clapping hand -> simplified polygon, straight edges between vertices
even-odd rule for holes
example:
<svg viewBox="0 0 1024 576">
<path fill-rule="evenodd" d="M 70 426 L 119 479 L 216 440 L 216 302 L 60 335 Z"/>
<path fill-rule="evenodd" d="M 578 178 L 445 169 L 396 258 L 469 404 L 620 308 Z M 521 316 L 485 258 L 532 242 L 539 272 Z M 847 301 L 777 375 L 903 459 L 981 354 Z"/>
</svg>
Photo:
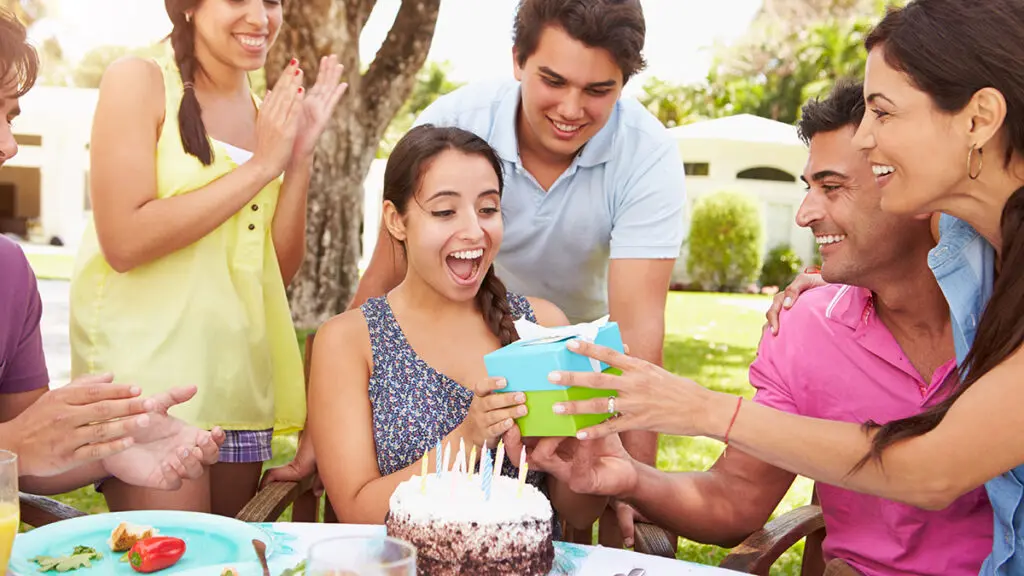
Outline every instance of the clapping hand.
<svg viewBox="0 0 1024 576">
<path fill-rule="evenodd" d="M 340 64 L 336 55 L 321 57 L 320 67 L 315 84 L 306 93 L 303 101 L 299 132 L 295 142 L 292 157 L 293 161 L 312 155 L 319 140 L 340 99 L 347 89 L 348 85 L 340 81 L 345 68 Z"/>
<path fill-rule="evenodd" d="M 186 402 L 196 394 L 196 387 L 174 389 L 148 399 L 154 404 L 146 426 L 139 428 L 133 435 L 133 445 L 126 450 L 103 459 L 102 464 L 107 473 L 129 484 L 149 488 L 172 490 L 180 488 L 184 479 L 196 479 L 202 475 L 205 468 L 217 462 L 220 448 L 225 438 L 224 432 L 219 427 L 209 431 L 189 425 L 167 413 L 172 406 Z"/>
</svg>

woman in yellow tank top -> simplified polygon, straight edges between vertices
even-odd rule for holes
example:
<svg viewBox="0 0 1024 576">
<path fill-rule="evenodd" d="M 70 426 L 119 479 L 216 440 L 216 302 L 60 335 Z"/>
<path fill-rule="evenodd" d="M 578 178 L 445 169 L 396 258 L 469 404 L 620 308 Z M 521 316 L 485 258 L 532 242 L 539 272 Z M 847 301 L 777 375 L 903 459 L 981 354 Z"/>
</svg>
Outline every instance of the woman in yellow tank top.
<svg viewBox="0 0 1024 576">
<path fill-rule="evenodd" d="M 91 189 L 94 218 L 85 232 L 71 284 L 72 369 L 75 374 L 110 372 L 150 394 L 183 383 L 198 385 L 198 395 L 174 414 L 199 427 L 221 426 L 227 433 L 220 460 L 204 477 L 169 493 L 139 489 L 110 478 L 102 487 L 110 509 L 189 509 L 233 516 L 256 492 L 263 462 L 270 458 L 271 433 L 300 430 L 305 420 L 305 398 L 301 360 L 284 288 L 300 267 L 304 252 L 306 195 L 316 143 L 345 88 L 336 56 L 321 60 L 316 84 L 305 93 L 301 68 L 293 59 L 262 104 L 252 93 L 246 73 L 261 68 L 282 24 L 281 0 L 164 0 L 173 28 L 170 38 L 175 58 L 162 63 L 130 57 L 110 65 L 102 79 L 91 139 Z"/>
</svg>

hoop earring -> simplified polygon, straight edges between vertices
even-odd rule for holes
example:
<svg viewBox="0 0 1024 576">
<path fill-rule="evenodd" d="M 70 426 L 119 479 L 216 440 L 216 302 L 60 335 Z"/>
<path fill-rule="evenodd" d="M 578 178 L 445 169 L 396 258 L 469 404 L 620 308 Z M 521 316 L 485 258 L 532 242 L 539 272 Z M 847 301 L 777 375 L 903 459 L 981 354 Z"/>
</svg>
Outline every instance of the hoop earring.
<svg viewBox="0 0 1024 576">
<path fill-rule="evenodd" d="M 967 160 L 968 173 L 970 180 L 976 180 L 981 174 L 983 167 L 983 149 L 977 148 L 977 144 L 973 144 L 971 149 L 969 152 Z M 980 161 L 977 173 L 975 174 L 972 169 L 973 159 L 973 152 L 977 149 Z"/>
</svg>

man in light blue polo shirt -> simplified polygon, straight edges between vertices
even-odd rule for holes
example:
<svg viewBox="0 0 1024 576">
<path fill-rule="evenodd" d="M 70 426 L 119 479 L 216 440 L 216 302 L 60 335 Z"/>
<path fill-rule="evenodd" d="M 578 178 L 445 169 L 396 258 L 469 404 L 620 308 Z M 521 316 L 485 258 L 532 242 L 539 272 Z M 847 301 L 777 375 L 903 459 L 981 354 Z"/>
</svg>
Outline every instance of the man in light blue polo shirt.
<svg viewBox="0 0 1024 576">
<path fill-rule="evenodd" d="M 514 32 L 514 80 L 468 85 L 438 99 L 417 118 L 417 124 L 456 126 L 478 133 L 496 149 L 505 166 L 505 188 L 502 201 L 505 235 L 495 265 L 497 274 L 511 291 L 552 301 L 574 322 L 591 321 L 607 314 L 619 324 L 631 354 L 661 365 L 665 305 L 672 269 L 683 239 L 684 168 L 676 145 L 661 122 L 634 100 L 619 100 L 625 82 L 644 66 L 645 21 L 637 0 L 522 0 L 517 14 Z M 350 308 L 389 291 L 401 281 L 405 268 L 401 251 L 383 230 Z M 639 461 L 655 465 L 658 435 L 646 432 L 631 432 L 623 436 L 625 447 Z M 630 546 L 631 516 L 628 508 L 615 504 Z M 617 538 L 606 530 L 615 524 L 609 513 L 602 520 L 602 543 L 615 543 Z"/>
</svg>

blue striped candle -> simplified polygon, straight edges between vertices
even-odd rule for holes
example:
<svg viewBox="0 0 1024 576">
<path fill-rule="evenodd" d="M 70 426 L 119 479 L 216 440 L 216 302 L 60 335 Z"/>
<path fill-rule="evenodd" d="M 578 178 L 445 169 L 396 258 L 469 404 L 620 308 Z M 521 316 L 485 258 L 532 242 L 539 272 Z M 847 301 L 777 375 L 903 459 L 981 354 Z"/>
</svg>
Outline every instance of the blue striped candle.
<svg viewBox="0 0 1024 576">
<path fill-rule="evenodd" d="M 442 446 L 439 438 L 436 445 L 435 456 L 435 460 L 436 476 L 440 478 L 442 465 Z"/>
<path fill-rule="evenodd" d="M 491 486 L 493 463 L 492 465 L 491 456 L 489 448 L 486 448 L 482 457 L 482 488 L 485 494 L 485 500 L 489 500 L 491 492 Z"/>
</svg>

